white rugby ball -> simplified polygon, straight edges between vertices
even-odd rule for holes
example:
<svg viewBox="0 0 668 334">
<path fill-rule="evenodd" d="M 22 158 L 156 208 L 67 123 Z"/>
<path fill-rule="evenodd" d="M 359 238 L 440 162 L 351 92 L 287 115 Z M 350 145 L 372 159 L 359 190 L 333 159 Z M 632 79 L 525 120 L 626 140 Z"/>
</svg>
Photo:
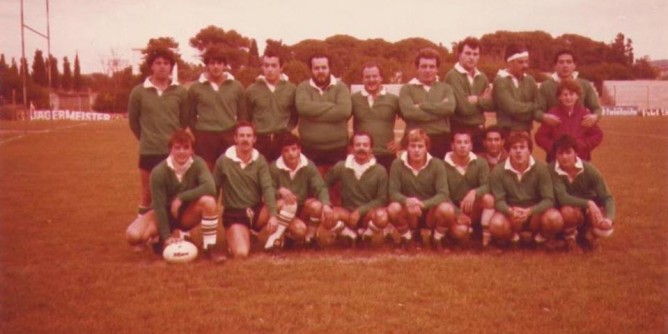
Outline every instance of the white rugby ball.
<svg viewBox="0 0 668 334">
<path fill-rule="evenodd" d="M 198 255 L 198 250 L 196 246 L 192 243 L 188 241 L 183 240 L 176 242 L 172 243 L 164 248 L 163 253 L 163 257 L 167 262 L 174 263 L 185 263 L 193 261 Z"/>
</svg>

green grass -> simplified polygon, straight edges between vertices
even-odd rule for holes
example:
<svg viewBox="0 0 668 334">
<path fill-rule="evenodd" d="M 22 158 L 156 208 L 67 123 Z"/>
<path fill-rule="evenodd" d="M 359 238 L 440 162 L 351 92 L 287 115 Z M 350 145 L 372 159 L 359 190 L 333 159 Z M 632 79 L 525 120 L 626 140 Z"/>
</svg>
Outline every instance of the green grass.
<svg viewBox="0 0 668 334">
<path fill-rule="evenodd" d="M 599 253 L 582 255 L 520 251 L 501 254 L 459 252 L 446 257 L 425 253 L 416 256 L 398 255 L 387 249 L 358 253 L 345 250 L 294 253 L 277 257 L 254 253 L 250 259 L 216 266 L 202 259 L 188 265 L 168 265 L 148 253 L 134 254 L 124 242 L 124 230 L 134 215 L 139 180 L 136 165 L 137 145 L 125 122 L 95 123 L 53 122 L 0 122 L 0 333 L 121 332 L 181 332 L 266 333 L 306 332 L 435 333 L 665 333 L 668 329 L 668 264 L 666 251 L 668 232 L 668 118 L 603 118 L 604 143 L 594 154 L 594 162 L 605 175 L 617 202 L 616 232 Z"/>
</svg>

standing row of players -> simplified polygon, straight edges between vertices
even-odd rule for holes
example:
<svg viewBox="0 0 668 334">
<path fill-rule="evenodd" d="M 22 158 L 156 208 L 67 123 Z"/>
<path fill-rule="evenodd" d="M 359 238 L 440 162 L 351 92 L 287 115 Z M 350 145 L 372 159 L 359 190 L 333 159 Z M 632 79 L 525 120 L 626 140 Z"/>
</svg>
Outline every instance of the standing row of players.
<svg viewBox="0 0 668 334">
<path fill-rule="evenodd" d="M 372 151 L 380 164 L 388 168 L 396 156 L 399 146 L 394 140 L 394 124 L 398 115 L 406 121 L 405 145 L 411 131 L 418 129 L 429 139 L 429 154 L 441 160 L 450 147 L 451 133 L 466 132 L 470 134 L 474 152 L 480 152 L 484 128 L 484 111 L 495 109 L 499 126 L 506 130 L 529 131 L 534 120 L 544 121 L 538 133 L 549 140 L 547 150 L 554 157 L 553 141 L 565 133 L 571 133 L 575 139 L 575 148 L 579 155 L 588 160 L 588 152 L 599 143 L 602 136 L 595 123 L 600 116 L 600 107 L 590 83 L 583 80 L 574 81 L 574 56 L 569 52 L 560 52 L 555 58 L 556 76 L 541 85 L 540 92 L 531 77 L 525 74 L 528 63 L 528 54 L 524 48 L 509 45 L 506 52 L 508 68 L 500 71 L 491 92 L 487 78 L 475 68 L 481 47 L 476 39 L 468 38 L 458 46 L 460 60 L 441 83 L 436 76 L 440 63 L 438 52 L 422 49 L 416 58 L 417 76 L 401 89 L 400 97 L 390 94 L 383 88 L 381 67 L 373 63 L 365 64 L 362 75 L 365 89 L 351 97 L 346 86 L 329 73 L 329 57 L 315 54 L 310 60 L 312 78 L 295 88 L 281 72 L 281 59 L 275 55 L 265 54 L 262 67 L 263 75 L 244 92 L 243 87 L 225 70 L 226 64 L 221 52 L 213 47 L 203 55 L 207 70 L 188 91 L 169 80 L 174 58 L 169 50 L 158 50 L 146 57 L 153 74 L 132 91 L 129 110 L 130 126 L 140 142 L 140 156 L 139 163 L 141 179 L 140 216 L 157 206 L 149 190 L 149 175 L 154 167 L 169 157 L 168 136 L 179 128 L 189 128 L 196 137 L 194 150 L 211 169 L 219 156 L 226 154 L 235 142 L 234 129 L 239 120 L 249 119 L 258 133 L 253 132 L 259 151 L 271 160 L 280 157 L 281 144 L 297 124 L 304 152 L 324 174 L 335 163 L 346 159 L 348 137 L 347 122 L 352 113 L 354 117 L 354 129 L 368 132 L 374 143 Z M 390 206 L 389 215 L 395 213 Z M 206 226 L 213 225 L 210 218 Z"/>
</svg>

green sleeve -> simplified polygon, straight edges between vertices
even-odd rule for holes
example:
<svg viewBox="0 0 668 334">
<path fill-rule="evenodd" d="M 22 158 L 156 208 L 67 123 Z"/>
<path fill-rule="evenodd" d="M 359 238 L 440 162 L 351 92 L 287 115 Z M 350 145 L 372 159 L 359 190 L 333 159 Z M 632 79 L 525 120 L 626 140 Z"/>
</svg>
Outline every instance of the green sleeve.
<svg viewBox="0 0 668 334">
<path fill-rule="evenodd" d="M 179 87 L 181 91 L 179 110 L 179 117 L 181 129 L 186 129 L 189 125 L 190 119 L 190 115 L 188 99 L 188 94 L 187 90 L 183 87 Z"/>
<path fill-rule="evenodd" d="M 613 197 L 610 192 L 601 174 L 597 169 L 592 166 L 592 170 L 594 175 L 595 183 L 595 191 L 599 200 L 603 202 L 604 207 L 607 218 L 613 221 L 615 220 L 616 210 L 615 202 Z"/>
<path fill-rule="evenodd" d="M 183 201 L 190 202 L 194 201 L 201 197 L 206 195 L 215 196 L 216 190 L 215 182 L 212 175 L 209 171 L 206 165 L 202 160 L 193 164 L 192 168 L 196 168 L 195 172 L 197 173 L 197 182 L 198 186 L 192 189 L 182 192 L 178 194 L 178 198 Z"/>
<path fill-rule="evenodd" d="M 554 193 L 559 204 L 559 205 L 564 206 L 564 205 L 577 207 L 582 208 L 587 208 L 588 202 L 587 200 L 576 196 L 574 196 L 568 193 L 567 188 L 562 177 L 557 174 L 551 171 L 551 175 L 553 180 Z"/>
<path fill-rule="evenodd" d="M 251 84 L 245 92 L 244 97 L 245 105 L 244 107 L 246 111 L 247 120 L 250 122 L 254 121 L 253 120 L 254 107 L 252 102 L 252 98 L 251 98 L 255 84 Z"/>
<path fill-rule="evenodd" d="M 456 108 L 457 114 L 464 116 L 471 116 L 479 114 L 478 106 L 476 104 L 472 104 L 468 102 L 469 93 L 464 89 L 462 81 L 461 74 L 453 70 L 447 74 L 445 78 L 445 82 L 451 86 L 456 103 Z"/>
<path fill-rule="evenodd" d="M 166 191 L 165 176 L 161 169 L 154 169 L 150 175 L 150 183 L 152 206 L 156 216 L 160 240 L 164 242 L 166 240 L 170 237 L 171 233 L 169 225 L 168 206 L 168 200 Z"/>
<path fill-rule="evenodd" d="M 237 102 L 237 116 L 238 120 L 251 121 L 250 111 L 247 107 L 245 93 L 245 91 L 242 84 L 238 82 L 235 82 L 237 89 L 238 93 Z"/>
<path fill-rule="evenodd" d="M 435 170 L 434 185 L 436 192 L 432 197 L 428 199 L 423 201 L 425 209 L 431 208 L 443 202 L 450 202 L 449 193 L 449 189 L 448 185 L 447 176 L 443 163 L 438 162 L 434 164 L 435 166 Z"/>
<path fill-rule="evenodd" d="M 546 97 L 545 97 L 548 93 L 546 89 L 546 85 L 544 83 L 540 88 L 537 95 L 536 99 L 535 120 L 539 122 L 542 122 L 545 114 L 547 111 L 548 107 L 548 103 Z"/>
<path fill-rule="evenodd" d="M 401 204 L 405 204 L 407 197 L 401 193 L 401 174 L 402 166 L 403 162 L 399 159 L 395 159 L 392 164 L 390 169 L 389 182 L 389 189 L 388 189 L 390 200 Z"/>
<path fill-rule="evenodd" d="M 225 177 L 223 171 L 224 171 L 223 166 L 224 157 L 221 155 L 216 161 L 213 171 L 213 176 L 215 185 L 216 193 L 216 197 L 219 197 L 220 193 L 221 193 L 222 189 L 223 182 Z"/>
<path fill-rule="evenodd" d="M 379 180 L 377 185 L 375 194 L 374 199 L 358 208 L 361 217 L 363 217 L 371 210 L 376 208 L 381 207 L 387 204 L 387 186 L 388 180 L 387 173 L 384 168 L 379 166 L 377 174 L 379 174 Z"/>
<path fill-rule="evenodd" d="M 333 187 L 339 180 L 341 172 L 343 167 L 343 163 L 340 162 L 336 164 L 326 173 L 325 178 L 325 182 L 328 188 L 329 187 Z"/>
<path fill-rule="evenodd" d="M 554 189 L 549 171 L 545 165 L 539 166 L 536 166 L 539 179 L 539 190 L 541 198 L 540 202 L 531 208 L 531 214 L 540 214 L 544 212 L 548 209 L 554 206 Z"/>
<path fill-rule="evenodd" d="M 275 195 L 276 190 L 275 190 L 266 160 L 264 158 L 260 157 L 257 162 L 260 164 L 258 172 L 259 174 L 260 185 L 262 189 L 263 196 L 265 205 L 268 207 L 271 216 L 275 216 L 277 212 L 276 198 Z"/>
<path fill-rule="evenodd" d="M 490 176 L 490 185 L 491 191 L 494 197 L 496 210 L 506 215 L 510 214 L 510 208 L 506 200 L 506 191 L 503 184 L 503 165 L 499 164 L 493 170 Z"/>
<path fill-rule="evenodd" d="M 350 99 L 350 94 L 345 86 L 338 84 L 334 88 L 335 102 L 325 101 L 313 101 L 310 96 L 312 88 L 307 84 L 302 84 L 297 88 L 296 97 L 296 105 L 299 116 L 306 117 L 315 120 L 326 122 L 334 122 L 346 120 L 350 117 L 352 111 L 352 107 Z"/>
<path fill-rule="evenodd" d="M 484 195 L 490 192 L 489 185 L 489 168 L 488 164 L 485 160 L 481 158 L 476 158 L 476 164 L 479 169 L 478 176 L 478 182 L 479 186 L 476 190 L 476 197 L 480 198 Z"/>
<path fill-rule="evenodd" d="M 197 95 L 195 91 L 197 89 L 194 87 L 196 84 L 195 82 L 188 90 L 187 98 L 188 112 L 188 123 L 191 130 L 195 130 L 195 126 L 197 121 Z"/>
<path fill-rule="evenodd" d="M 534 101 L 529 102 L 525 102 L 515 99 L 512 93 L 511 80 L 503 78 L 498 78 L 495 82 L 493 91 L 494 101 L 497 107 L 513 118 L 516 119 L 522 119 L 527 117 L 520 117 L 523 116 L 530 115 L 530 119 L 534 117 L 534 110 L 535 106 Z"/>
<path fill-rule="evenodd" d="M 420 103 L 419 107 L 423 110 L 432 114 L 443 117 L 448 116 L 454 114 L 455 106 L 456 105 L 454 93 L 452 88 L 448 83 L 443 83 L 443 92 L 444 98 L 437 102 L 425 101 Z"/>
<path fill-rule="evenodd" d="M 602 116 L 602 108 L 598 97 L 592 85 L 589 81 L 583 80 L 583 93 L 584 97 L 583 102 L 584 106 L 592 113 L 598 116 L 599 120 Z"/>
<path fill-rule="evenodd" d="M 129 125 L 131 130 L 137 139 L 140 139 L 141 127 L 140 120 L 141 102 L 140 91 L 139 86 L 133 89 L 129 98 L 128 115 Z"/>
<path fill-rule="evenodd" d="M 412 96 L 410 91 L 411 89 L 409 84 L 402 86 L 399 97 L 400 110 L 402 115 L 405 120 L 417 121 L 418 122 L 425 122 L 438 120 L 442 118 L 437 115 L 430 113 L 426 111 L 421 108 L 422 105 L 417 106 Z"/>
<path fill-rule="evenodd" d="M 328 189 L 322 177 L 314 165 L 309 164 L 308 166 L 310 175 L 309 180 L 309 185 L 311 189 L 311 193 L 324 205 L 331 205 Z"/>
</svg>

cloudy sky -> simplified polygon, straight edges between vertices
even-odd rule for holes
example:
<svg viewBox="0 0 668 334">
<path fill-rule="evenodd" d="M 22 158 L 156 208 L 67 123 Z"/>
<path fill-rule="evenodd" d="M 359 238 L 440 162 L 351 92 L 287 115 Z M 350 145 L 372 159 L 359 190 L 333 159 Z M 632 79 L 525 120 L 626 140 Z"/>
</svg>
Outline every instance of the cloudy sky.
<svg viewBox="0 0 668 334">
<path fill-rule="evenodd" d="M 197 51 L 188 45 L 189 38 L 208 25 L 215 25 L 227 30 L 234 29 L 243 35 L 257 40 L 261 52 L 266 38 L 279 39 L 289 45 L 308 38 L 322 39 L 335 34 L 347 34 L 361 39 L 380 38 L 393 42 L 410 37 L 422 37 L 447 46 L 468 36 L 478 37 L 499 30 L 522 31 L 542 30 L 556 36 L 566 33 L 580 34 L 598 41 L 611 42 L 619 31 L 632 39 L 636 56 L 648 55 L 653 59 L 668 59 L 668 36 L 665 28 L 668 15 L 668 1 L 662 0 L 500 0 L 496 1 L 478 0 L 354 0 L 322 1 L 295 0 L 111 0 L 102 1 L 80 0 L 51 0 L 50 5 L 51 52 L 62 61 L 64 55 L 72 60 L 78 51 L 83 73 L 102 71 L 102 63 L 113 55 L 135 66 L 140 60 L 139 52 L 133 50 L 144 46 L 151 37 L 170 36 L 180 43 L 180 50 L 187 61 L 196 62 Z M 0 0 L 0 25 L 2 31 L 0 50 L 8 60 L 21 55 L 20 22 L 20 0 Z M 25 24 L 39 31 L 46 32 L 45 0 L 24 0 L 24 12 Z M 46 40 L 26 29 L 26 56 L 31 62 L 35 49 L 46 50 Z"/>
</svg>

